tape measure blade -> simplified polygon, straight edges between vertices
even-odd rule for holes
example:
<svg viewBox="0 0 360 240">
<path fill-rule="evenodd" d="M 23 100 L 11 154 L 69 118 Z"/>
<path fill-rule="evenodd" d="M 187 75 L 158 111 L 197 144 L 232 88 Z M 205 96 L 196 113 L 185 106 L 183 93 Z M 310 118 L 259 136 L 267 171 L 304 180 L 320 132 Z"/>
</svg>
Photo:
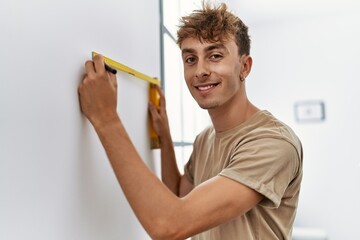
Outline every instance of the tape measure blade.
<svg viewBox="0 0 360 240">
<path fill-rule="evenodd" d="M 147 75 L 137 71 L 136 70 L 129 67 L 114 60 L 103 55 L 105 63 L 109 65 L 109 66 L 132 75 L 138 78 L 146 81 L 153 84 L 160 85 L 160 81 Z M 92 57 L 93 57 L 98 54 L 100 54 L 94 51 L 92 53 Z"/>
</svg>

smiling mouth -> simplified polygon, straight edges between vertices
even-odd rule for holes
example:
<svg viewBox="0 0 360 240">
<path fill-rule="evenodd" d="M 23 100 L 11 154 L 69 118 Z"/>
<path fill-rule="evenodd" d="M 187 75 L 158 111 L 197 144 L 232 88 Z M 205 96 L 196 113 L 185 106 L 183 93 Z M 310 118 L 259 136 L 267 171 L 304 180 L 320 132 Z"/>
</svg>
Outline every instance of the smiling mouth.
<svg viewBox="0 0 360 240">
<path fill-rule="evenodd" d="M 212 84 L 204 86 L 197 86 L 196 88 L 201 91 L 205 91 L 213 88 L 217 86 L 219 83 L 215 84 Z"/>
</svg>

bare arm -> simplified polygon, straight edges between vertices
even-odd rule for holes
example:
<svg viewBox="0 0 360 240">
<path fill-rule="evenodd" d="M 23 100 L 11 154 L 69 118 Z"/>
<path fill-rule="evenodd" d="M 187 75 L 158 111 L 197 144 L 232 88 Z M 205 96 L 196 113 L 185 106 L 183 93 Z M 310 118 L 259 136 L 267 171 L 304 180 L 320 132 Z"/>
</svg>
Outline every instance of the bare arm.
<svg viewBox="0 0 360 240">
<path fill-rule="evenodd" d="M 153 121 L 153 125 L 155 130 L 159 136 L 161 140 L 161 172 L 162 180 L 167 187 L 175 194 L 178 196 L 183 196 L 190 192 L 193 186 L 184 176 L 181 176 L 177 166 L 173 143 L 170 132 L 169 124 L 167 115 L 166 110 L 166 104 L 165 97 L 159 86 L 157 86 L 157 90 L 160 96 L 160 106 L 158 110 L 152 103 L 149 103 L 149 109 Z"/>
<path fill-rule="evenodd" d="M 207 181 L 195 188 L 183 198 L 175 196 L 148 168 L 137 153 L 126 132 L 116 112 L 116 80 L 115 76 L 105 71 L 102 56 L 98 55 L 94 57 L 94 62 L 90 61 L 86 62 L 86 76 L 83 82 L 79 87 L 80 104 L 83 112 L 93 125 L 103 145 L 116 176 L 127 199 L 137 217 L 151 237 L 155 239 L 183 239 L 230 220 L 246 212 L 256 205 L 263 198 L 260 194 L 247 187 L 227 178 L 218 176 Z"/>
</svg>

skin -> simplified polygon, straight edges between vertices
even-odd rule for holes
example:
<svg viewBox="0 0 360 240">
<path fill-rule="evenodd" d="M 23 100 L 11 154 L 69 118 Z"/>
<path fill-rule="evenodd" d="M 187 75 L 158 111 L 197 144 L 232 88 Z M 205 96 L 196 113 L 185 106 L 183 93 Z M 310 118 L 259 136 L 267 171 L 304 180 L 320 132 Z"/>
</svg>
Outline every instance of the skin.
<svg viewBox="0 0 360 240">
<path fill-rule="evenodd" d="M 157 110 L 152 104 L 148 105 L 154 123 L 154 127 L 161 139 L 162 145 L 161 151 L 162 165 L 162 182 L 148 169 L 134 148 L 116 111 L 117 95 L 116 76 L 104 70 L 104 61 L 102 55 L 96 55 L 92 61 L 87 61 L 85 65 L 86 75 L 78 90 L 82 112 L 87 117 L 94 127 L 106 152 L 115 174 L 122 189 L 134 212 L 144 228 L 153 239 L 184 239 L 208 229 L 226 222 L 246 212 L 258 204 L 264 196 L 251 189 L 233 180 L 218 175 L 195 187 L 185 177 L 180 175 L 176 165 L 175 156 L 166 113 L 166 105 L 164 96 L 159 88 L 161 108 Z M 206 42 L 202 43 L 195 39 L 190 38 L 184 40 L 181 46 L 186 82 L 192 95 L 202 108 L 207 109 L 217 132 L 225 131 L 245 121 L 254 113 L 259 110 L 247 100 L 244 83 L 239 79 L 247 76 L 251 69 L 252 60 L 250 56 L 238 56 L 237 46 L 232 38 L 221 45 Z"/>
</svg>

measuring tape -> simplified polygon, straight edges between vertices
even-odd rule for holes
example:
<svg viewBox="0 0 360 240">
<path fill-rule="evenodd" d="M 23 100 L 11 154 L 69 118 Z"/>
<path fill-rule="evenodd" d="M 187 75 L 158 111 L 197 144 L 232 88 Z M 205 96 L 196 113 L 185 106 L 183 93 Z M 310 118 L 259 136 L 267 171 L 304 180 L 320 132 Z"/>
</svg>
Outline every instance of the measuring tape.
<svg viewBox="0 0 360 240">
<path fill-rule="evenodd" d="M 149 100 L 158 108 L 159 108 L 160 102 L 160 98 L 156 88 L 154 85 L 160 85 L 160 81 L 147 75 L 137 71 L 125 65 L 111 59 L 107 57 L 103 56 L 105 63 L 111 67 L 127 73 L 132 75 L 138 78 L 146 81 L 150 83 L 149 86 Z M 151 122 L 149 118 L 149 124 L 150 144 L 150 148 L 153 149 L 159 148 L 161 147 L 160 140 L 155 130 L 154 130 L 152 122 Z M 96 52 L 92 52 L 92 57 L 93 57 L 99 53 Z"/>
<path fill-rule="evenodd" d="M 105 56 L 103 56 L 105 63 L 109 66 L 127 73 L 153 84 L 160 85 L 160 81 L 158 79 L 154 78 L 151 77 L 147 75 L 137 71 L 125 65 L 111 59 Z M 94 52 L 92 52 L 92 57 L 100 53 Z"/>
</svg>

